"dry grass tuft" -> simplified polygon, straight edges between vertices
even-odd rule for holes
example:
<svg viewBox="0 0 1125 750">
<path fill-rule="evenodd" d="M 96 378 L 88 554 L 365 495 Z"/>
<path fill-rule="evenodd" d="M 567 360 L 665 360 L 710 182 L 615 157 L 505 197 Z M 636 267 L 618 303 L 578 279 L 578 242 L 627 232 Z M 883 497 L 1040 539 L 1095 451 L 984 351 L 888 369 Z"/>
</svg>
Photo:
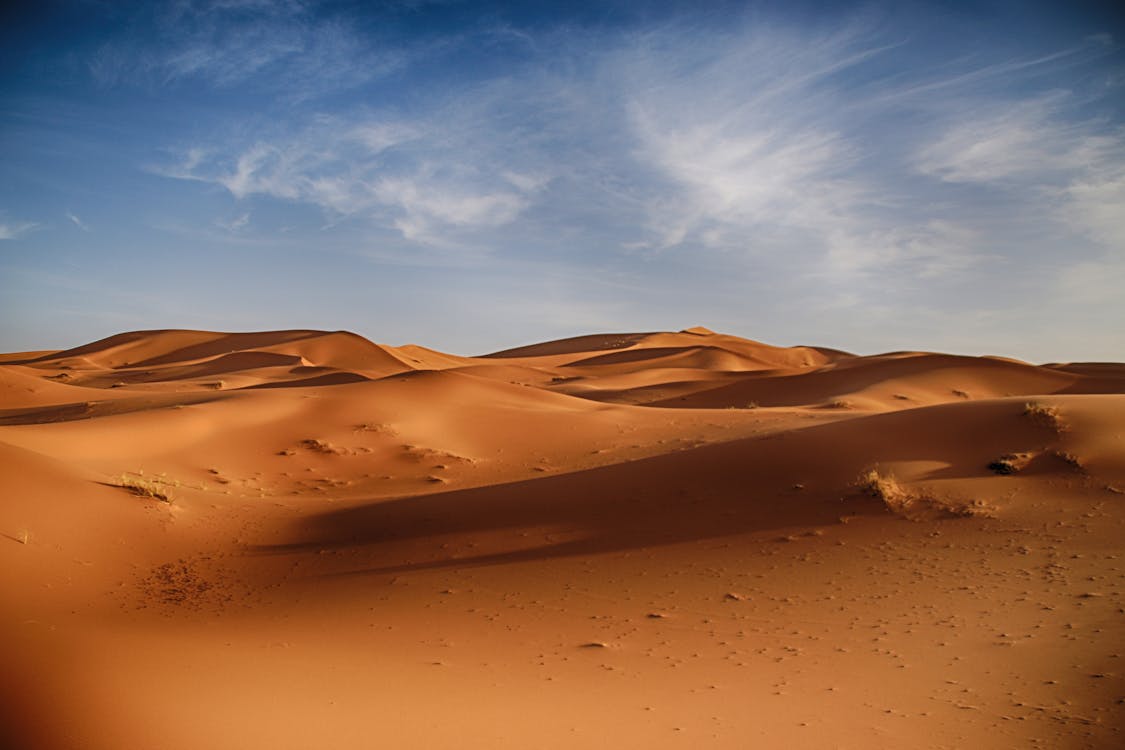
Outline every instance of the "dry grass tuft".
<svg viewBox="0 0 1125 750">
<path fill-rule="evenodd" d="M 1081 458 L 1075 454 L 1068 451 L 1058 450 L 1054 450 L 1053 455 L 1071 468 L 1081 472 L 1085 472 L 1085 467 L 1082 463 Z"/>
<path fill-rule="evenodd" d="M 869 496 L 881 500 L 891 511 L 898 511 L 907 508 L 912 502 L 910 497 L 893 476 L 889 475 L 884 476 L 876 469 L 871 469 L 860 476 L 856 483 L 857 489 Z"/>
<path fill-rule="evenodd" d="M 141 475 L 125 473 L 116 479 L 114 484 L 127 490 L 140 497 L 145 497 L 168 503 L 172 503 L 171 493 L 167 486 L 166 480 L 159 478 L 147 478 Z"/>
<path fill-rule="evenodd" d="M 364 423 L 355 425 L 353 432 L 372 432 L 395 436 L 397 432 L 393 426 L 383 423 Z"/>
<path fill-rule="evenodd" d="M 328 442 L 317 439 L 306 439 L 301 441 L 301 446 L 311 451 L 325 454 L 336 455 L 344 452 Z"/>
<path fill-rule="evenodd" d="M 991 517 L 995 514 L 986 503 L 980 500 L 966 501 L 938 498 L 929 494 L 911 490 L 903 486 L 892 475 L 880 473 L 878 469 L 870 469 L 861 475 L 855 484 L 856 488 L 868 496 L 878 499 L 893 513 L 908 519 L 917 521 L 959 517 Z"/>
<path fill-rule="evenodd" d="M 1028 418 L 1037 425 L 1048 428 L 1057 433 L 1064 431 L 1065 426 L 1062 421 L 1058 408 L 1052 405 L 1043 404 L 1039 402 L 1029 402 L 1024 405 L 1023 416 Z"/>
</svg>

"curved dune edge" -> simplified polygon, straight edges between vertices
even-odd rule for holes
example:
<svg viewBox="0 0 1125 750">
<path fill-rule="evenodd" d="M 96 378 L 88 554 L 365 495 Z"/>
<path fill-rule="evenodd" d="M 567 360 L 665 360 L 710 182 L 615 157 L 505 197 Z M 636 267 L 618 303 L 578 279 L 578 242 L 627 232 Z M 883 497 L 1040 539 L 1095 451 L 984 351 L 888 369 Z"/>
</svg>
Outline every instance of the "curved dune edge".
<svg viewBox="0 0 1125 750">
<path fill-rule="evenodd" d="M 590 335 L 467 358 L 415 345 L 385 346 L 346 332 L 296 331 L 233 333 L 176 330 L 127 333 L 67 350 L 0 355 L 0 639 L 6 664 L 0 740 L 14 747 L 306 748 L 311 747 L 533 747 L 1116 747 L 1125 724 L 1120 612 L 1125 608 L 1125 364 L 1028 362 L 911 351 L 862 356 L 822 347 L 777 347 L 696 327 L 677 332 Z"/>
</svg>

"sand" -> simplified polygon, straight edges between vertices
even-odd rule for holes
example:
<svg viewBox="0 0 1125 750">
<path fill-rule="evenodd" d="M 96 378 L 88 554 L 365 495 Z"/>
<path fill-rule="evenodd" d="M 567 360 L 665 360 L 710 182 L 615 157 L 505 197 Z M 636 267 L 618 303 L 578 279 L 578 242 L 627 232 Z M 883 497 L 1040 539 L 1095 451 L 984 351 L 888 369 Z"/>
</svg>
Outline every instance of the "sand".
<svg viewBox="0 0 1125 750">
<path fill-rule="evenodd" d="M 911 351 L 863 357 L 820 347 L 781 348 L 696 328 L 685 331 L 587 336 L 466 358 L 416 346 L 381 346 L 346 332 L 221 333 L 161 330 L 123 334 L 74 349 L 0 355 L 0 637 L 3 746 L 26 748 L 625 748 L 1120 748 L 1125 717 L 1125 364 L 1035 364 Z"/>
</svg>

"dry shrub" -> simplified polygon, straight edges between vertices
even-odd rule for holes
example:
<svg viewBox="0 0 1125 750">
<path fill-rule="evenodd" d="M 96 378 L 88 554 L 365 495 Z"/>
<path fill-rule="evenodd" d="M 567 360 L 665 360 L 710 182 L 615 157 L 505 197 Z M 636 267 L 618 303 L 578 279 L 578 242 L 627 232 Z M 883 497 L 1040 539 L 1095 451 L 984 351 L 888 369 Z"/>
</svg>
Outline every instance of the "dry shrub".
<svg viewBox="0 0 1125 750">
<path fill-rule="evenodd" d="M 890 475 L 884 476 L 876 469 L 870 469 L 857 480 L 856 487 L 865 494 L 880 500 L 893 511 L 903 507 L 909 504 L 909 497 L 895 478 Z"/>
<path fill-rule="evenodd" d="M 1018 473 L 1027 467 L 1033 457 L 1031 453 L 1026 452 L 1005 454 L 989 464 L 988 467 L 992 472 L 1002 475 L 1010 475 Z"/>
<path fill-rule="evenodd" d="M 332 445 L 331 443 L 317 439 L 306 439 L 301 441 L 301 446 L 311 451 L 327 454 L 339 454 L 344 451 Z"/>
<path fill-rule="evenodd" d="M 967 517 L 993 517 L 993 511 L 985 502 L 978 500 L 967 501 L 939 498 L 927 493 L 913 490 L 903 486 L 890 474 L 884 475 L 877 469 L 871 469 L 860 476 L 855 485 L 862 492 L 881 501 L 892 513 L 914 521 L 931 520 L 942 518 Z"/>
<path fill-rule="evenodd" d="M 1080 457 L 1071 452 L 1062 450 L 1056 450 L 1052 452 L 1054 456 L 1071 468 L 1081 472 L 1085 472 L 1085 468 Z"/>
<path fill-rule="evenodd" d="M 1045 427 L 1057 433 L 1063 431 L 1064 427 L 1059 410 L 1056 406 L 1044 404 L 1037 402 L 1029 402 L 1024 405 L 1023 415 L 1039 426 Z"/>
<path fill-rule="evenodd" d="M 164 481 L 156 478 L 149 479 L 142 476 L 130 474 L 122 474 L 113 484 L 123 488 L 140 497 L 145 497 L 168 503 L 172 503 L 171 494 Z"/>
<path fill-rule="evenodd" d="M 397 432 L 393 426 L 383 423 L 362 423 L 355 425 L 353 431 L 357 432 L 372 432 L 395 436 Z"/>
</svg>

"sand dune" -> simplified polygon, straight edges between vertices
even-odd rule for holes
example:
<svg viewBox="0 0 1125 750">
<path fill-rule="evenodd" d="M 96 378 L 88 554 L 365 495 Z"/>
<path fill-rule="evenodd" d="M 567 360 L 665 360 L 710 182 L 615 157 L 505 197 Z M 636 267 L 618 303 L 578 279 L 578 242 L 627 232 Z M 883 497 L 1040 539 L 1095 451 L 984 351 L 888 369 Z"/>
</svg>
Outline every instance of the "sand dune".
<svg viewBox="0 0 1125 750">
<path fill-rule="evenodd" d="M 752 400 L 762 406 L 797 406 L 805 404 L 834 404 L 884 409 L 965 399 L 1031 395 L 1062 392 L 1085 392 L 1082 383 L 1092 378 L 1004 360 L 918 353 L 856 358 L 811 371 L 786 373 L 767 372 L 764 376 L 750 377 L 684 398 L 657 402 L 652 405 L 714 408 L 743 405 Z"/>
<path fill-rule="evenodd" d="M 1125 365 L 1109 363 L 1030 364 L 1009 359 L 912 352 L 859 356 L 824 347 L 778 347 L 693 327 L 682 331 L 582 336 L 468 358 L 413 345 L 384 347 L 347 332 L 223 333 L 169 330 L 121 334 L 73 349 L 0 355 L 0 638 L 4 646 L 4 746 L 29 748 L 590 747 L 994 748 L 1120 747 L 1125 676 L 1121 662 L 1125 512 Z"/>
<path fill-rule="evenodd" d="M 144 383 L 169 383 L 173 381 L 195 381 L 197 387 L 219 389 L 230 386 L 241 387 L 290 381 L 299 384 L 336 384 L 378 378 L 414 369 L 402 355 L 347 332 L 293 331 L 225 334 L 179 330 L 139 332 L 117 335 L 91 344 L 60 352 L 48 352 L 32 358 L 12 361 L 29 369 L 52 372 L 51 378 L 73 385 L 96 387 L 119 387 Z M 231 383 L 221 380 L 220 375 L 234 378 Z"/>
</svg>

